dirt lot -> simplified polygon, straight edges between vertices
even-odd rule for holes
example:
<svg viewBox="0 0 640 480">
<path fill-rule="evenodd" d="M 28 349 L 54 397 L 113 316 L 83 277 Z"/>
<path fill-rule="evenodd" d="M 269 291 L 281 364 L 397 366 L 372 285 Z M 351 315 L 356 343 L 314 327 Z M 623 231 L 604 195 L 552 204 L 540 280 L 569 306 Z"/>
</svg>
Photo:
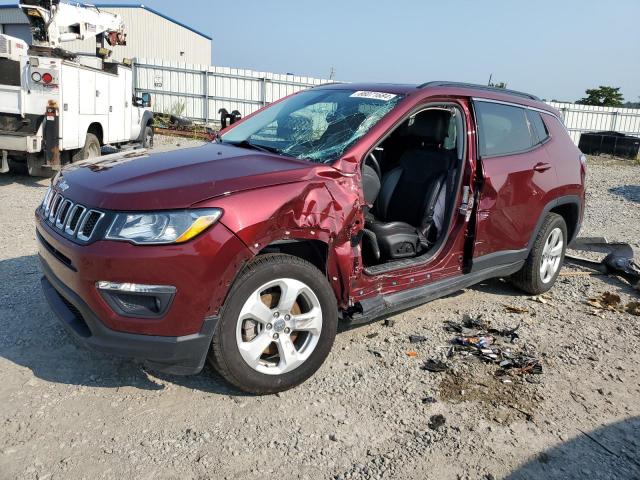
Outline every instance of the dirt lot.
<svg viewBox="0 0 640 480">
<path fill-rule="evenodd" d="M 0 386 L 0 479 L 88 478 L 314 478 L 491 479 L 640 478 L 640 317 L 623 312 L 595 310 L 584 301 L 607 291 L 620 295 L 624 304 L 639 296 L 619 280 L 602 276 L 564 275 L 548 296 L 536 299 L 520 294 L 503 281 L 494 280 L 393 317 L 393 326 L 376 323 L 340 334 L 328 361 L 310 381 L 293 390 L 272 397 L 248 397 L 229 387 L 209 368 L 196 377 L 159 376 L 129 363 L 79 349 L 72 344 L 47 307 L 39 286 L 40 275 L 32 216 L 48 182 L 13 176 L 0 176 Z M 480 314 L 496 328 L 520 326 L 518 348 L 530 347 L 541 361 L 543 373 L 504 383 L 492 374 L 497 367 L 459 356 L 448 360 L 453 370 L 436 374 L 419 368 L 430 357 L 443 358 L 453 334 L 442 329 L 446 320 L 460 322 L 465 314 L 475 317 Z M 640 247 L 640 166 L 594 159 L 590 162 L 588 209 L 582 235 L 602 235 Z M 426 341 L 409 344 L 409 334 L 425 335 Z M 524 313 L 510 313 L 505 305 L 525 309 Z"/>
</svg>

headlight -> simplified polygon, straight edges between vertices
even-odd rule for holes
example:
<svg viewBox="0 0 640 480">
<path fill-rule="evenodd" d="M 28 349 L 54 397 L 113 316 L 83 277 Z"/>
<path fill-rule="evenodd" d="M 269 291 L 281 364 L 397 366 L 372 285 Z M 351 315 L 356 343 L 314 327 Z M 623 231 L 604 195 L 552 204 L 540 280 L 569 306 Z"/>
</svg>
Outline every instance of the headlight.
<svg viewBox="0 0 640 480">
<path fill-rule="evenodd" d="M 222 210 L 214 208 L 182 211 L 122 213 L 116 215 L 107 233 L 105 238 L 111 240 L 129 241 L 138 244 L 160 244 L 183 243 L 198 235 L 216 222 L 222 216 Z"/>
</svg>

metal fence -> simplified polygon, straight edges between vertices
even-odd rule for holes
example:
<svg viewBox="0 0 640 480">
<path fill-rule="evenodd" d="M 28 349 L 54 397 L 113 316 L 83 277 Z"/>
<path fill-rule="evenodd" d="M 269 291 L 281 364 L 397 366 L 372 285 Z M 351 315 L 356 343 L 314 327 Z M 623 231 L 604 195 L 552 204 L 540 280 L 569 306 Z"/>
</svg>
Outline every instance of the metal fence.
<svg viewBox="0 0 640 480">
<path fill-rule="evenodd" d="M 294 92 L 314 86 L 330 82 L 330 80 L 304 76 L 288 75 L 233 68 L 184 64 L 152 59 L 137 59 L 135 66 L 135 88 L 138 93 L 145 91 L 152 94 L 154 111 L 164 113 L 176 114 L 207 123 L 217 123 L 219 119 L 218 111 L 223 108 L 230 112 L 236 110 L 245 116 L 268 104 Z M 615 131 L 640 137 L 640 109 L 589 106 L 567 103 L 547 102 L 561 112 L 572 139 L 578 145 L 581 133 L 599 131 Z"/>
<path fill-rule="evenodd" d="M 640 136 L 640 109 L 635 109 L 612 107 L 605 107 L 584 105 L 568 103 L 546 102 L 550 105 L 559 110 L 562 114 L 566 126 L 574 143 L 578 145 L 582 133 L 604 131 L 613 131 L 635 136 Z"/>
<path fill-rule="evenodd" d="M 236 109 L 245 116 L 268 104 L 285 96 L 310 87 L 330 82 L 329 80 L 301 76 L 280 74 L 233 68 L 184 64 L 155 60 L 137 59 L 134 70 L 136 93 L 149 92 L 152 96 L 154 111 L 162 113 L 172 113 L 207 123 L 217 123 L 219 119 L 218 111 L 223 108 L 230 112 Z"/>
</svg>

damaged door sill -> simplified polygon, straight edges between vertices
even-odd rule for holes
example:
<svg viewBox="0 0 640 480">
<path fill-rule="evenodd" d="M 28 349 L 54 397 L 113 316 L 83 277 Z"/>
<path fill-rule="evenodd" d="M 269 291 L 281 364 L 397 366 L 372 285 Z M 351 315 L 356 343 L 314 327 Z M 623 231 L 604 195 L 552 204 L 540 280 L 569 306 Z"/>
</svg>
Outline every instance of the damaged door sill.
<svg viewBox="0 0 640 480">
<path fill-rule="evenodd" d="M 362 312 L 352 313 L 349 317 L 345 317 L 346 324 L 359 325 L 409 309 L 444 296 L 491 278 L 508 276 L 518 271 L 524 263 L 524 259 L 510 264 L 493 266 L 479 271 L 466 274 L 457 275 L 411 289 L 388 294 L 381 294 L 375 297 L 359 301 Z"/>
</svg>

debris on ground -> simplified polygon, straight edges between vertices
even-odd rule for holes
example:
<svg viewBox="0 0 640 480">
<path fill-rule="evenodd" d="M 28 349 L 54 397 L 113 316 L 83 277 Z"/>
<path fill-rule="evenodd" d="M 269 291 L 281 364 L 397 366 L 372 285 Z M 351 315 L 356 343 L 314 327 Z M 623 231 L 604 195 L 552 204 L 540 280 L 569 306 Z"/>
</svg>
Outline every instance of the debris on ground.
<svg viewBox="0 0 640 480">
<path fill-rule="evenodd" d="M 437 399 L 436 399 L 432 396 L 428 396 L 423 398 L 422 399 L 422 403 L 425 404 L 432 404 L 437 403 Z"/>
<path fill-rule="evenodd" d="M 614 311 L 621 311 L 621 299 L 619 295 L 609 292 L 605 292 L 597 297 L 589 298 L 586 302 L 589 306 L 603 310 Z"/>
<path fill-rule="evenodd" d="M 548 304 L 551 299 L 552 299 L 549 295 L 543 294 L 532 297 L 530 297 L 530 300 L 535 301 L 542 304 Z"/>
<path fill-rule="evenodd" d="M 409 338 L 410 343 L 414 344 L 417 343 L 423 342 L 427 340 L 427 338 L 426 336 L 418 335 L 410 335 Z"/>
<path fill-rule="evenodd" d="M 406 355 L 410 357 L 415 357 L 419 354 L 415 351 L 409 351 L 405 353 L 407 354 Z"/>
<path fill-rule="evenodd" d="M 395 324 L 395 320 L 391 319 L 385 319 L 383 324 L 387 327 L 393 327 Z"/>
<path fill-rule="evenodd" d="M 445 425 L 446 421 L 445 417 L 441 414 L 436 414 L 431 416 L 429 420 L 428 427 L 433 430 L 437 430 L 441 428 L 441 427 Z"/>
<path fill-rule="evenodd" d="M 459 334 L 452 341 L 452 346 L 447 355 L 448 359 L 456 353 L 466 356 L 473 356 L 487 363 L 498 364 L 499 368 L 495 373 L 496 376 L 542 374 L 542 365 L 535 355 L 532 348 L 528 344 L 516 349 L 513 345 L 520 336 L 516 333 L 520 326 L 513 328 L 493 328 L 479 316 L 475 318 L 465 315 L 462 323 L 446 321 L 444 327 L 445 331 Z M 508 345 L 500 345 L 499 340 L 508 341 Z"/>
<path fill-rule="evenodd" d="M 569 248 L 576 250 L 593 253 L 603 253 L 607 255 L 603 259 L 597 261 L 569 254 L 565 255 L 565 261 L 572 264 L 589 268 L 601 273 L 615 275 L 624 279 L 636 289 L 640 291 L 640 265 L 635 262 L 633 248 L 628 243 L 618 242 L 609 242 L 605 237 L 590 237 L 588 238 L 579 238 L 573 241 Z"/>
<path fill-rule="evenodd" d="M 378 358 L 382 358 L 382 353 L 378 351 L 369 349 L 368 351 L 373 355 Z"/>
<path fill-rule="evenodd" d="M 520 314 L 528 313 L 529 311 L 528 309 L 510 305 L 506 304 L 504 304 L 505 309 L 509 312 L 511 313 L 515 313 Z"/>
<path fill-rule="evenodd" d="M 367 333 L 366 338 L 371 339 L 377 337 L 379 334 L 377 332 L 373 332 L 373 333 L 368 334 Z"/>
<path fill-rule="evenodd" d="M 626 312 L 640 317 L 640 302 L 631 301 L 624 305 L 619 295 L 609 292 L 605 292 L 597 297 L 588 298 L 586 304 L 596 309 L 617 312 Z M 593 314 L 597 314 L 594 310 Z"/>
<path fill-rule="evenodd" d="M 640 302 L 639 302 L 632 301 L 626 304 L 625 310 L 629 313 L 636 316 L 640 316 Z"/>
<path fill-rule="evenodd" d="M 436 359 L 428 359 L 420 368 L 427 371 L 434 372 L 434 373 L 447 371 L 450 367 L 444 362 L 440 360 Z"/>
</svg>

